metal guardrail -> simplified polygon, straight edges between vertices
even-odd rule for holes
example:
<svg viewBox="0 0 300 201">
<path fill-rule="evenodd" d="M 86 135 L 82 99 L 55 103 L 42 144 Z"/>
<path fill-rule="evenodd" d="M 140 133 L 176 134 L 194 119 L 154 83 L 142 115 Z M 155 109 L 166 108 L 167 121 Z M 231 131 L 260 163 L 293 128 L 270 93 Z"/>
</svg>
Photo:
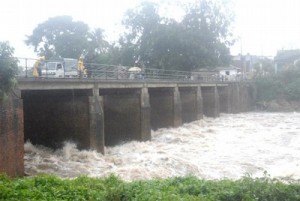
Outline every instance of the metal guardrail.
<svg viewBox="0 0 300 201">
<path fill-rule="evenodd" d="M 219 77 L 218 72 L 207 74 L 208 73 L 168 70 L 151 68 L 140 68 L 140 71 L 133 71 L 129 70 L 133 67 L 117 65 L 111 65 L 91 63 L 85 63 L 84 65 L 86 69 L 84 76 L 78 76 L 77 78 L 96 80 L 158 80 L 190 81 L 213 82 L 228 81 Z M 37 59 L 25 58 L 18 58 L 19 62 L 19 73 L 17 76 L 20 78 L 33 78 L 33 67 Z M 40 77 L 48 79 L 54 78 L 47 75 L 41 75 Z M 72 78 L 63 76 L 62 79 L 74 79 L 74 77 Z M 48 60 L 44 62 L 55 62 Z M 232 81 L 238 81 L 236 80 L 229 80 Z"/>
</svg>

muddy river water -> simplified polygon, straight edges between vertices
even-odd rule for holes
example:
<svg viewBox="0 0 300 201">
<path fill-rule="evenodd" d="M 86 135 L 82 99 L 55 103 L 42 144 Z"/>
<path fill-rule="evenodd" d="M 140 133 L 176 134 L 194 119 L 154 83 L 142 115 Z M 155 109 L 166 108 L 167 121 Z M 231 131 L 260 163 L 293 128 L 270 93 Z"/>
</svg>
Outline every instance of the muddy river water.
<svg viewBox="0 0 300 201">
<path fill-rule="evenodd" d="M 178 128 L 169 128 L 152 131 L 152 141 L 144 142 L 129 142 L 113 147 L 106 147 L 106 156 L 94 151 L 79 151 L 74 143 L 66 142 L 63 148 L 55 151 L 41 146 L 33 146 L 29 141 L 25 145 L 25 172 L 29 175 L 35 175 L 39 173 L 45 173 L 71 178 L 81 175 L 86 175 L 94 177 L 104 176 L 113 173 L 126 180 L 145 179 L 192 175 L 205 179 L 220 179 L 224 178 L 237 179 L 247 175 L 254 177 L 261 177 L 265 172 L 272 177 L 294 179 L 300 179 L 300 113 L 255 113 L 229 114 L 223 114 L 217 119 L 207 118 L 186 124 Z"/>
</svg>

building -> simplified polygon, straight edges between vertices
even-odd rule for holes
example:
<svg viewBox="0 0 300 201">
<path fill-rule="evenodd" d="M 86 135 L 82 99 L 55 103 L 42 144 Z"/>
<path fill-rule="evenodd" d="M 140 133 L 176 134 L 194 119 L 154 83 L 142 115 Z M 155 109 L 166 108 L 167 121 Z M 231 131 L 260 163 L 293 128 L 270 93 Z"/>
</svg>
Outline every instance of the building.
<svg viewBox="0 0 300 201">
<path fill-rule="evenodd" d="M 219 77 L 221 81 L 236 81 L 241 80 L 241 74 L 242 76 L 241 69 L 237 67 L 230 65 L 232 66 L 226 67 L 218 67 L 217 70 L 219 73 Z"/>
</svg>

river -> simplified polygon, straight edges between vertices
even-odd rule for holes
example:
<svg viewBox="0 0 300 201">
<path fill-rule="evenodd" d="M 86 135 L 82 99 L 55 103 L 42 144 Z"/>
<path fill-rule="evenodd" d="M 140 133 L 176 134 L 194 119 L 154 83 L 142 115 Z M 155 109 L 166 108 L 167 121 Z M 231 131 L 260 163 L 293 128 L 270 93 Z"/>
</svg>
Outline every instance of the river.
<svg viewBox="0 0 300 201">
<path fill-rule="evenodd" d="M 65 178 L 73 178 L 83 174 L 93 177 L 105 176 L 113 173 L 126 180 L 161 178 L 192 175 L 205 179 L 220 179 L 224 178 L 237 179 L 247 175 L 254 177 L 260 177 L 266 174 L 279 179 L 300 179 L 300 113 L 266 113 L 252 112 L 239 114 L 222 114 L 218 119 L 208 118 L 186 124 L 178 128 L 169 128 L 152 131 L 152 141 L 144 142 L 129 142 L 113 147 L 106 147 L 106 156 L 93 151 L 79 151 L 74 143 L 66 142 L 63 148 L 55 151 L 45 147 L 32 145 L 29 141 L 25 145 L 25 174 L 30 175 L 35 175 L 39 173 L 46 173 Z"/>
</svg>

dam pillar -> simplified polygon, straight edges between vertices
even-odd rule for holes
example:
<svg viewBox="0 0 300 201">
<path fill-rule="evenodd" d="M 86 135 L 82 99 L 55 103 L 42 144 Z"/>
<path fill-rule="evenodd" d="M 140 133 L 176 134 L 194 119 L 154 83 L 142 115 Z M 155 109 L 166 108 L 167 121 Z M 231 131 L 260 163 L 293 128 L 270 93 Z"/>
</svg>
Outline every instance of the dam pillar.
<svg viewBox="0 0 300 201">
<path fill-rule="evenodd" d="M 151 120 L 150 102 L 149 97 L 148 88 L 144 87 L 141 90 L 140 99 L 140 103 L 141 111 L 140 109 L 141 115 L 141 123 L 140 121 L 141 127 L 141 135 L 140 140 L 143 141 L 151 140 L 151 124 L 150 120 Z"/>
<path fill-rule="evenodd" d="M 180 94 L 182 106 L 182 122 L 185 123 L 190 122 L 201 119 L 203 116 L 202 107 L 202 99 L 201 88 L 199 87 L 181 87 L 180 90 Z"/>
<path fill-rule="evenodd" d="M 23 120 L 23 103 L 21 97 L 20 99 L 21 94 L 16 90 L 13 95 L 12 93 L 7 99 L 0 101 L 0 174 L 4 173 L 11 177 L 22 176 L 24 175 L 24 143 Z"/>
<path fill-rule="evenodd" d="M 229 87 L 227 86 L 219 86 L 218 87 L 217 86 L 219 95 L 220 103 L 220 113 L 231 113 L 230 95 Z"/>
<path fill-rule="evenodd" d="M 180 94 L 179 89 L 180 88 L 177 87 L 173 88 L 173 115 L 174 127 L 178 127 L 182 125 L 182 107 Z"/>
<path fill-rule="evenodd" d="M 257 99 L 257 89 L 255 84 L 254 83 L 250 83 L 252 84 L 249 84 L 249 100 L 250 98 L 249 105 L 250 103 L 249 110 L 252 111 L 256 108 L 255 107 Z"/>
<path fill-rule="evenodd" d="M 93 96 L 89 96 L 89 139 L 90 149 L 93 149 L 103 154 L 105 153 L 105 149 L 104 128 L 104 122 L 103 101 L 103 97 L 99 95 L 99 89 L 93 89 Z"/>
<path fill-rule="evenodd" d="M 151 127 L 154 129 L 170 127 L 177 127 L 182 125 L 182 120 L 181 116 L 182 110 L 180 95 L 180 92 L 177 86 L 173 88 L 149 88 L 150 99 L 151 113 Z"/>
<path fill-rule="evenodd" d="M 197 120 L 203 119 L 203 100 L 201 87 L 199 87 L 201 86 L 197 87 L 197 94 L 196 92 L 197 96 L 196 100 L 197 102 Z"/>
<path fill-rule="evenodd" d="M 240 93 L 240 88 L 239 84 L 235 83 L 233 84 L 231 84 L 227 87 L 229 87 L 229 91 L 230 97 L 229 102 L 231 110 L 230 112 L 236 114 L 234 113 L 239 113 L 241 110 Z"/>
<path fill-rule="evenodd" d="M 242 83 L 239 87 L 240 91 L 239 89 L 240 109 L 239 113 L 240 112 L 247 112 L 248 110 L 248 105 L 249 99 L 248 94 L 249 96 L 248 89 L 248 88 L 246 84 Z"/>
<path fill-rule="evenodd" d="M 254 84 L 252 83 L 240 83 L 240 87 L 239 85 L 240 91 L 239 89 L 240 95 L 240 111 L 243 112 L 247 112 L 253 110 L 254 110 L 256 101 L 256 88 Z"/>
<path fill-rule="evenodd" d="M 218 91 L 217 86 L 202 86 L 201 88 L 202 92 L 203 102 L 203 112 L 205 116 L 214 118 L 219 117 L 220 113 L 220 103 Z"/>
</svg>

